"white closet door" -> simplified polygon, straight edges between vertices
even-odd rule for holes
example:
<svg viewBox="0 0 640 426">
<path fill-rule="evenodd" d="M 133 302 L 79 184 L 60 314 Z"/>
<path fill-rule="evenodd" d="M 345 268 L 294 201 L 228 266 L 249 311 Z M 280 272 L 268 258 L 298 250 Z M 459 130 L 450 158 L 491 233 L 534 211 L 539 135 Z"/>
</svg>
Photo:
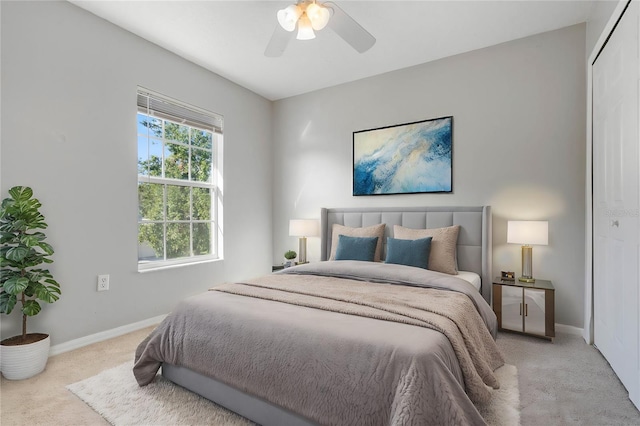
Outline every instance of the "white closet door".
<svg viewBox="0 0 640 426">
<path fill-rule="evenodd" d="M 639 220 L 638 216 L 640 155 L 639 150 L 639 85 L 640 69 L 638 57 L 640 43 L 638 1 L 633 1 L 627 9 L 593 67 L 593 138 L 594 298 L 594 343 L 606 358 L 627 389 L 633 402 L 640 407 L 639 388 L 639 286 Z"/>
</svg>

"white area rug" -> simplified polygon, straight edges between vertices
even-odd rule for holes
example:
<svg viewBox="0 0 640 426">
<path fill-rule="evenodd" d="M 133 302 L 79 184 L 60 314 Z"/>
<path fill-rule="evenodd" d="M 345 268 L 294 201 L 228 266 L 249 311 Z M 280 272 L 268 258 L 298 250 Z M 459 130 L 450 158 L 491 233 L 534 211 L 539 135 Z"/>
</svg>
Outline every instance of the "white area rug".
<svg viewBox="0 0 640 426">
<path fill-rule="evenodd" d="M 132 372 L 132 363 L 128 362 L 119 366 L 102 372 L 95 376 L 67 386 L 67 388 L 113 425 L 121 426 L 130 425 L 232 425 L 249 425 L 254 423 L 168 381 L 161 376 L 157 376 L 154 382 L 145 387 L 138 387 Z M 500 390 L 494 390 L 491 403 L 477 408 L 490 426 L 512 426 L 520 424 L 518 379 L 516 366 L 505 365 L 496 372 L 501 385 Z"/>
<path fill-rule="evenodd" d="M 517 368 L 512 365 L 506 364 L 495 372 L 500 385 L 500 389 L 492 390 L 492 398 L 490 402 L 486 404 L 476 404 L 476 406 L 487 423 L 492 426 L 520 426 L 520 399 Z"/>
</svg>

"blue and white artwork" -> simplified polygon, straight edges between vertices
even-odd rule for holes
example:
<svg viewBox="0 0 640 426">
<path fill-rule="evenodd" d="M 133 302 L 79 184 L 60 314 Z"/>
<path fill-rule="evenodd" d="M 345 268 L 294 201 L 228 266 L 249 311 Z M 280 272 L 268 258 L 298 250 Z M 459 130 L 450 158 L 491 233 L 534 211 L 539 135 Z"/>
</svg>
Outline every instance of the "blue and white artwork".
<svg viewBox="0 0 640 426">
<path fill-rule="evenodd" d="M 370 130 L 353 132 L 353 195 L 368 195 L 414 193 L 452 192 L 452 126 L 453 116 Z"/>
</svg>

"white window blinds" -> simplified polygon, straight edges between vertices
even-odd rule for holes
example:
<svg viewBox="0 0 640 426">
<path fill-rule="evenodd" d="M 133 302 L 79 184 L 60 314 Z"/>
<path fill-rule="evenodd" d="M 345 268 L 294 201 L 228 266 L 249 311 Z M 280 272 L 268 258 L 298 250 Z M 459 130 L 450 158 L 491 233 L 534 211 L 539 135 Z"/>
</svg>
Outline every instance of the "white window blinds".
<svg viewBox="0 0 640 426">
<path fill-rule="evenodd" d="M 137 95 L 137 103 L 139 112 L 162 119 L 166 119 L 175 120 L 176 117 L 181 117 L 181 123 L 189 126 L 222 134 L 223 130 L 223 118 L 219 115 L 187 104 L 181 103 L 173 99 L 169 99 L 161 95 L 139 87 Z"/>
</svg>

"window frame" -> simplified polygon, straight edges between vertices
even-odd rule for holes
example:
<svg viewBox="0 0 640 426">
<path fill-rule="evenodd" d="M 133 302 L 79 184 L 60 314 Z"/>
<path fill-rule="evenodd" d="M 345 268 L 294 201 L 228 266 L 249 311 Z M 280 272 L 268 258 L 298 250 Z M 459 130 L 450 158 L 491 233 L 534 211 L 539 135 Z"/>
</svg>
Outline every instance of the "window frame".
<svg viewBox="0 0 640 426">
<path fill-rule="evenodd" d="M 138 98 L 136 116 L 137 166 L 138 219 L 137 223 L 138 263 L 138 271 L 142 272 L 214 261 L 222 259 L 222 168 L 223 116 L 184 103 L 138 86 L 137 94 Z M 163 224 L 163 251 L 161 260 L 140 260 L 140 233 L 142 224 Z M 140 184 L 151 184 L 162 185 L 162 219 L 143 219 L 140 215 Z M 167 259 L 167 225 L 183 223 L 189 224 L 189 256 Z M 166 150 L 170 143 L 188 148 L 188 171 L 186 179 L 165 176 L 166 168 Z M 168 186 L 189 188 L 189 212 L 188 219 L 168 219 Z M 150 143 L 153 139 L 161 144 L 161 175 L 141 174 L 139 169 L 140 157 L 139 144 L 142 137 L 147 139 L 147 161 L 151 158 Z M 192 153 L 193 149 L 211 152 L 211 169 L 208 181 L 192 180 Z M 210 190 L 210 220 L 194 219 L 194 201 L 193 188 L 201 188 Z M 209 245 L 211 253 L 202 255 L 194 255 L 194 225 L 202 223 L 210 224 Z M 166 121 L 189 128 L 189 144 L 166 138 L 165 129 Z M 144 135 L 139 132 L 140 114 L 153 119 L 160 120 L 162 127 L 162 137 L 152 136 L 150 128 Z M 191 133 L 194 129 L 211 133 L 211 149 L 193 146 Z"/>
</svg>

